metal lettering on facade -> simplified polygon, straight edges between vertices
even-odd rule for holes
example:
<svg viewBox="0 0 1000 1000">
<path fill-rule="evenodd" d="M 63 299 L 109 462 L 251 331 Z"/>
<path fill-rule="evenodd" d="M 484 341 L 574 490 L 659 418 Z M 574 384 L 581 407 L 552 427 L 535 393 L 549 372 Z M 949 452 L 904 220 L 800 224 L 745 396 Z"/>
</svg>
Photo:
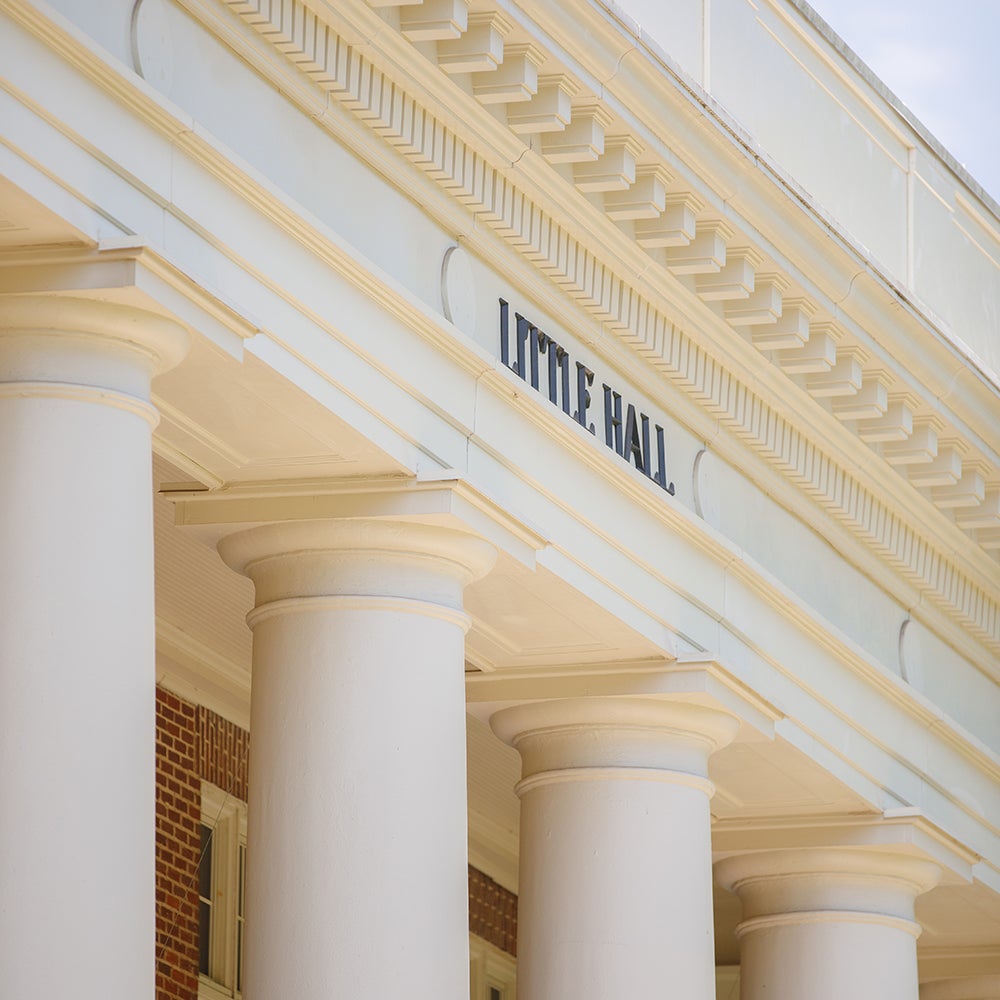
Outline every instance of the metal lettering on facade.
<svg viewBox="0 0 1000 1000">
<path fill-rule="evenodd" d="M 592 434 L 597 435 L 596 425 L 588 420 L 595 373 L 581 362 L 572 360 L 566 349 L 524 316 L 516 312 L 512 359 L 508 301 L 499 298 L 500 359 L 503 364 Z M 676 489 L 666 475 L 664 429 L 657 424 L 650 425 L 650 418 L 631 403 L 623 404 L 622 395 L 603 382 L 604 433 L 606 445 L 672 496 Z M 655 472 L 653 462 L 654 439 L 655 434 Z"/>
</svg>

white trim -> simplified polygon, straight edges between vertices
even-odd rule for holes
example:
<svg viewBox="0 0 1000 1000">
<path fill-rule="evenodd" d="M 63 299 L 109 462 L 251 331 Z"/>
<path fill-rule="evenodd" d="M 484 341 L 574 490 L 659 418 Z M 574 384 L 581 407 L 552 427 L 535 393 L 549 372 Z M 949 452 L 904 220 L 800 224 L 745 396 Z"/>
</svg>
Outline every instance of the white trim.
<svg viewBox="0 0 1000 1000">
<path fill-rule="evenodd" d="M 516 959 L 478 936 L 470 934 L 470 1000 L 491 1000 L 489 991 L 491 987 L 501 990 L 501 1000 L 516 1000 Z"/>
<path fill-rule="evenodd" d="M 242 995 L 236 990 L 237 932 L 237 903 L 239 891 L 239 847 L 246 844 L 247 826 L 246 804 L 216 786 L 204 781 L 201 787 L 201 822 L 212 829 L 212 914 L 210 948 L 210 977 L 201 975 L 199 979 L 199 1000 L 233 999 Z"/>
</svg>

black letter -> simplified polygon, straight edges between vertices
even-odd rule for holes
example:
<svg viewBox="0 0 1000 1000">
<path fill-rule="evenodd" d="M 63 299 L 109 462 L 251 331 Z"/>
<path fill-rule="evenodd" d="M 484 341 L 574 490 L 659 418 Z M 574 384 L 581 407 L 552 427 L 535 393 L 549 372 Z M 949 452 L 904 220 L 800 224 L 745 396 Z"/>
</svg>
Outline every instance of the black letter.
<svg viewBox="0 0 1000 1000">
<path fill-rule="evenodd" d="M 622 444 L 622 404 L 621 395 L 611 389 L 608 385 L 604 383 L 605 432 L 606 444 L 620 455 L 624 454 Z"/>
<path fill-rule="evenodd" d="M 517 361 L 514 369 L 523 380 L 527 381 L 526 347 L 531 329 L 531 324 L 522 316 L 516 312 L 516 341 Z"/>
<path fill-rule="evenodd" d="M 558 369 L 565 354 L 564 349 L 550 337 L 547 337 L 548 371 L 548 391 L 550 402 L 558 406 Z M 568 406 L 564 401 L 564 410 Z"/>
<path fill-rule="evenodd" d="M 593 384 L 594 373 L 581 363 L 576 361 L 577 377 L 577 403 L 578 407 L 574 417 L 580 425 L 588 429 L 591 433 L 595 433 L 595 428 L 593 424 L 587 427 L 587 410 L 591 401 L 591 397 L 587 387 Z"/>
<path fill-rule="evenodd" d="M 558 361 L 562 376 L 561 380 L 562 406 L 563 410 L 568 416 L 571 412 L 570 385 L 569 355 L 562 347 L 558 347 L 557 353 Z"/>
<path fill-rule="evenodd" d="M 499 316 L 500 338 L 500 355 L 502 364 L 510 368 L 509 355 L 509 330 L 508 303 L 503 299 L 499 298 L 500 312 Z"/>
<path fill-rule="evenodd" d="M 627 410 L 622 456 L 628 461 L 634 461 L 636 468 L 642 471 L 645 466 L 634 404 L 629 403 Z"/>
<path fill-rule="evenodd" d="M 548 338 L 545 334 L 532 324 L 530 328 L 532 335 L 530 339 L 530 359 L 531 363 L 530 380 L 532 388 L 539 390 L 539 353 L 545 351 Z"/>
<path fill-rule="evenodd" d="M 658 468 L 656 475 L 653 478 L 658 485 L 671 495 L 675 495 L 675 487 L 673 483 L 667 483 L 665 461 L 665 449 L 663 428 L 658 425 L 655 426 L 657 440 Z"/>
</svg>

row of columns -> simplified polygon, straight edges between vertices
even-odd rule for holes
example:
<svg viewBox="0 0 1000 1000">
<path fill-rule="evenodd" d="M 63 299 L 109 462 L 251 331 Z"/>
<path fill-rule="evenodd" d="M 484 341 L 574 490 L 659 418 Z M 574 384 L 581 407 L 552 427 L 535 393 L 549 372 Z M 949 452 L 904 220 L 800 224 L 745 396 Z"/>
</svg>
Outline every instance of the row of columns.
<svg viewBox="0 0 1000 1000">
<path fill-rule="evenodd" d="M 0 603 L 8 623 L 0 638 L 0 996 L 132 1000 L 153 995 L 154 827 L 153 746 L 155 629 L 152 582 L 150 378 L 182 357 L 187 338 L 178 326 L 136 309 L 81 298 L 0 298 L 0 553 Z M 463 530 L 413 522 L 357 518 L 273 523 L 233 530 L 219 545 L 223 559 L 255 584 L 248 861 L 245 996 L 248 1000 L 413 997 L 463 999 L 468 995 L 464 645 L 463 588 L 493 565 L 493 547 Z M 655 699 L 600 697 L 521 704 L 496 712 L 490 723 L 522 758 L 518 993 L 522 1000 L 600 1000 L 660 996 L 706 1000 L 714 995 L 709 756 L 735 736 L 738 721 L 725 711 Z M 761 852 L 720 861 L 715 877 L 744 900 L 742 997 L 913 1000 L 917 997 L 915 898 L 939 877 L 934 864 L 897 853 L 843 848 Z"/>
</svg>

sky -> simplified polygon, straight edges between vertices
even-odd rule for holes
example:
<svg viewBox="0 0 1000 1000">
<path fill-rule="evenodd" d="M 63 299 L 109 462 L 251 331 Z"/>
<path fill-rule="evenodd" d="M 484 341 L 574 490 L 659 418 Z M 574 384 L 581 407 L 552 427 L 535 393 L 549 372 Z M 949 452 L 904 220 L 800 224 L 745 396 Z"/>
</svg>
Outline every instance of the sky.
<svg viewBox="0 0 1000 1000">
<path fill-rule="evenodd" d="M 1000 0 L 807 0 L 814 9 L 987 191 L 996 201 L 1000 201 Z"/>
</svg>

